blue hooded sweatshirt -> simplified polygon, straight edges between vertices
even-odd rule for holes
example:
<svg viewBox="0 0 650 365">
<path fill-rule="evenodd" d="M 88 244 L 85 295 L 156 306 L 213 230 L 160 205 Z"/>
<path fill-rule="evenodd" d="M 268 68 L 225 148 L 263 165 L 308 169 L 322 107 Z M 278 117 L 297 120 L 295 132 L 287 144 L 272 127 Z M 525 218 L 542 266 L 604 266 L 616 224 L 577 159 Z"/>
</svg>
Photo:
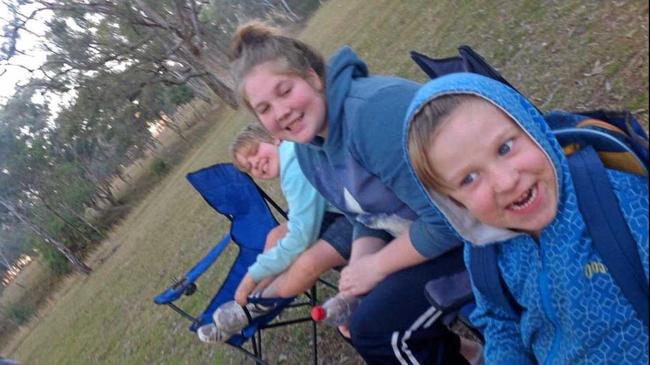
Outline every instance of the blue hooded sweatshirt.
<svg viewBox="0 0 650 365">
<path fill-rule="evenodd" d="M 327 200 L 346 215 L 354 223 L 354 239 L 365 236 L 374 236 L 389 240 L 408 228 L 413 247 L 423 256 L 433 258 L 461 244 L 428 201 L 428 197 L 418 189 L 418 182 L 406 169 L 407 161 L 401 152 L 402 126 L 407 108 L 415 93 L 421 85 L 401 78 L 380 76 L 369 76 L 367 67 L 350 48 L 344 47 L 329 60 L 326 77 L 326 88 L 328 135 L 326 140 L 318 136 L 309 144 L 296 144 L 296 152 L 301 168 L 305 175 Z"/>
<path fill-rule="evenodd" d="M 641 321 L 607 270 L 601 258 L 593 246 L 582 216 L 577 207 L 576 195 L 565 156 L 544 118 L 532 104 L 520 94 L 499 82 L 474 74 L 460 73 L 438 78 L 428 83 L 419 90 L 410 107 L 406 119 L 402 153 L 408 157 L 407 133 L 413 117 L 424 104 L 440 95 L 451 94 L 474 94 L 495 105 L 518 124 L 546 154 L 555 171 L 558 195 L 557 215 L 553 221 L 543 229 L 537 242 L 528 234 L 482 224 L 448 198 L 433 191 L 429 191 L 430 203 L 438 208 L 446 220 L 466 243 L 465 260 L 469 265 L 469 244 L 484 245 L 498 243 L 498 265 L 505 283 L 516 301 L 523 309 L 520 314 L 507 313 L 499 306 L 474 289 L 477 307 L 471 317 L 472 322 L 481 329 L 486 338 L 485 355 L 487 364 L 648 364 L 648 336 Z M 646 178 L 613 170 L 607 170 L 623 214 L 634 237 L 645 274 L 648 281 L 648 184 Z M 409 164 L 409 172 L 415 176 L 413 168 Z M 425 189 L 421 184 L 419 188 L 424 193 Z"/>
</svg>

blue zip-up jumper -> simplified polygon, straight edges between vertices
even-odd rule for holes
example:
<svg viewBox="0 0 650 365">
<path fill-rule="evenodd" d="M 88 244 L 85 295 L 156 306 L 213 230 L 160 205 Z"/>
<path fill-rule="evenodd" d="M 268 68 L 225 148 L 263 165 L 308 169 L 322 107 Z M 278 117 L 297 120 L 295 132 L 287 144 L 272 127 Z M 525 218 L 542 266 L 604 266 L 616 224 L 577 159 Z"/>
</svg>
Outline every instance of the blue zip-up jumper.
<svg viewBox="0 0 650 365">
<path fill-rule="evenodd" d="M 502 110 L 522 128 L 546 154 L 555 170 L 559 199 L 556 218 L 543 229 L 537 242 L 528 234 L 482 224 L 442 195 L 431 192 L 431 203 L 438 207 L 448 222 L 466 242 L 479 245 L 498 244 L 498 266 L 507 287 L 522 311 L 518 314 L 508 312 L 474 289 L 477 307 L 471 318 L 474 324 L 482 330 L 486 338 L 485 354 L 486 364 L 648 364 L 648 336 L 641 321 L 611 276 L 593 245 L 583 218 L 578 209 L 575 190 L 564 154 L 543 117 L 532 104 L 519 93 L 493 80 L 473 74 L 454 74 L 431 81 L 418 92 L 409 110 L 405 130 L 409 128 L 413 115 L 428 101 L 438 96 L 448 94 L 474 94 L 486 100 Z M 645 178 L 609 169 L 608 173 L 623 214 L 634 237 L 645 274 L 648 281 L 648 183 Z M 471 259 L 467 245 L 465 252 L 466 265 Z M 407 155 L 407 138 L 403 142 L 403 153 Z"/>
<path fill-rule="evenodd" d="M 459 338 L 434 320 L 436 313 L 424 296 L 424 285 L 432 278 L 463 269 L 463 262 L 460 242 L 428 202 L 426 195 L 417 189 L 418 183 L 408 172 L 406 159 L 402 156 L 400 143 L 405 112 L 420 84 L 394 77 L 369 76 L 366 65 L 346 46 L 332 57 L 327 67 L 326 88 L 328 135 L 326 139 L 316 137 L 310 144 L 296 145 L 296 152 L 303 173 L 329 202 L 344 213 L 354 223 L 354 239 L 371 236 L 389 241 L 407 228 L 415 250 L 432 260 L 397 272 L 387 277 L 366 295 L 349 322 L 354 346 L 367 363 L 374 364 L 466 364 L 458 353 Z"/>
<path fill-rule="evenodd" d="M 350 48 L 344 47 L 328 62 L 326 85 L 328 134 L 326 141 L 318 136 L 309 144 L 295 146 L 301 168 L 307 177 L 326 199 L 350 218 L 355 225 L 355 238 L 371 235 L 389 239 L 388 233 L 394 237 L 408 227 L 410 237 L 415 249 L 425 257 L 436 257 L 459 245 L 460 242 L 439 217 L 435 209 L 428 204 L 425 195 L 417 189 L 418 181 L 406 170 L 407 160 L 402 157 L 400 145 L 403 121 L 407 108 L 420 85 L 411 81 L 394 77 L 378 76 L 369 76 L 367 67 Z"/>
</svg>

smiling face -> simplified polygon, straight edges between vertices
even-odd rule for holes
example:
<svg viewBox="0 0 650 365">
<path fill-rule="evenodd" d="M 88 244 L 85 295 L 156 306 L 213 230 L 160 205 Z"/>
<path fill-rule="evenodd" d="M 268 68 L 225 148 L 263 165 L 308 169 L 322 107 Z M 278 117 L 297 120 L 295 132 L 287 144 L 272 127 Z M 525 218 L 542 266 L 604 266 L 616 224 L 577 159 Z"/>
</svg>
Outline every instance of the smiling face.
<svg viewBox="0 0 650 365">
<path fill-rule="evenodd" d="M 252 148 L 235 154 L 235 157 L 239 166 L 246 172 L 256 178 L 265 179 L 272 179 L 278 177 L 280 172 L 280 165 L 278 151 L 278 145 L 264 142 L 260 142 L 256 148 Z"/>
<path fill-rule="evenodd" d="M 244 79 L 243 84 L 243 91 L 249 104 L 258 118 L 271 135 L 282 140 L 288 140 L 300 143 L 309 143 L 316 135 L 327 138 L 326 108 L 322 82 L 313 70 L 310 70 L 307 79 L 296 75 L 277 72 L 280 68 L 276 63 L 268 62 L 259 65 L 252 69 Z"/>
<path fill-rule="evenodd" d="M 434 133 L 427 149 L 427 158 L 435 173 L 444 185 L 438 188 L 468 209 L 470 213 L 482 222 L 493 226 L 523 231 L 538 236 L 542 229 L 553 220 L 557 212 L 558 197 L 555 175 L 550 161 L 543 152 L 523 130 L 502 111 L 488 102 L 478 99 L 459 105 L 441 124 Z"/>
</svg>

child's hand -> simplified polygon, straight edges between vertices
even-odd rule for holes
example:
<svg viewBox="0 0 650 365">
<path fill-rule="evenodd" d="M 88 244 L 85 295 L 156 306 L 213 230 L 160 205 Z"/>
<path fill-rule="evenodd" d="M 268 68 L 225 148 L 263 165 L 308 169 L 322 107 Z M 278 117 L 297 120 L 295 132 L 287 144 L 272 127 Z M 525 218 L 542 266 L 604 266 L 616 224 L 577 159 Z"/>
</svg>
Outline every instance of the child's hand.
<svg viewBox="0 0 650 365">
<path fill-rule="evenodd" d="M 350 296 L 357 296 L 365 294 L 371 290 L 386 277 L 380 269 L 376 266 L 374 258 L 376 254 L 372 254 L 358 258 L 343 269 L 341 275 L 339 282 L 339 290 L 343 295 Z"/>
<path fill-rule="evenodd" d="M 250 293 L 254 290 L 257 285 L 253 279 L 250 274 L 246 274 L 240 283 L 236 291 L 234 300 L 240 305 L 246 305 L 248 302 L 248 297 Z"/>
</svg>

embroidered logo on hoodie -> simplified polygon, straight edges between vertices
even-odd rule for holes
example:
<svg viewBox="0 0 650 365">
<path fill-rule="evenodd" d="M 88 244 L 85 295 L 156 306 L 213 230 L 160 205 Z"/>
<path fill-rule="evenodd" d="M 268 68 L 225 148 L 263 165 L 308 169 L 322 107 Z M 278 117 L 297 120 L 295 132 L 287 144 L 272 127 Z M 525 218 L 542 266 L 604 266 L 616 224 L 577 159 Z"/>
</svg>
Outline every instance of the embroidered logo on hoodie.
<svg viewBox="0 0 650 365">
<path fill-rule="evenodd" d="M 596 261 L 591 261 L 593 262 L 589 262 L 584 266 L 584 270 L 585 276 L 589 279 L 591 279 L 594 275 L 598 273 L 605 274 L 608 272 L 607 268 L 603 263 Z"/>
</svg>

